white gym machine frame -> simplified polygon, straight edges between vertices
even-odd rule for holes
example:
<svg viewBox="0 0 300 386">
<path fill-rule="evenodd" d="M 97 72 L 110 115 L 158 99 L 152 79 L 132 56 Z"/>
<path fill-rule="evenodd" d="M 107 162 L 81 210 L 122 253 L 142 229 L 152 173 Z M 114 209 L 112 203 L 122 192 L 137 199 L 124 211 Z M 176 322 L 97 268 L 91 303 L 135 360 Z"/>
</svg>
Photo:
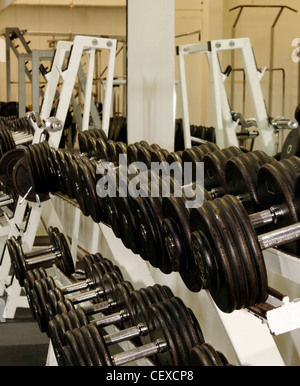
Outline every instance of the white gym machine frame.
<svg viewBox="0 0 300 386">
<path fill-rule="evenodd" d="M 32 113 L 28 116 L 35 129 L 35 133 L 32 143 L 37 143 L 41 141 L 47 127 L 61 129 L 48 131 L 49 135 L 49 146 L 58 149 L 62 131 L 69 107 L 76 79 L 80 66 L 80 61 L 84 53 L 89 55 L 89 61 L 87 77 L 85 88 L 85 108 L 83 118 L 83 128 L 87 130 L 89 126 L 89 117 L 91 104 L 95 55 L 96 50 L 109 50 L 107 81 L 107 88 L 103 105 L 103 112 L 102 129 L 108 134 L 110 113 L 112 100 L 112 92 L 117 40 L 85 36 L 76 36 L 73 42 L 59 41 L 57 47 L 51 69 L 46 76 L 47 86 L 40 114 Z M 19 198 L 16 208 L 14 218 L 10 220 L 8 239 L 13 236 L 22 238 L 22 246 L 25 252 L 32 250 L 34 241 L 41 219 L 43 220 L 46 230 L 49 225 L 54 224 L 63 232 L 62 225 L 53 207 L 51 199 L 41 204 L 37 195 L 37 203 L 31 203 L 31 209 L 25 231 L 23 231 L 25 213 L 28 203 L 25 196 Z M 3 256 L 0 274 L 0 297 L 6 291 L 8 295 L 3 317 L 8 318 L 14 318 L 17 307 L 28 308 L 27 296 L 21 296 L 21 288 L 15 276 L 11 284 L 10 274 L 11 264 L 8 252 L 6 247 L 3 252 Z M 54 102 L 58 84 L 62 78 L 63 83 L 55 118 L 49 116 Z M 77 245 L 71 248 L 73 260 L 76 260 Z M 70 54 L 67 68 L 63 70 L 67 54 Z M 78 225 L 75 221 L 74 227 Z"/>
<path fill-rule="evenodd" d="M 272 156 L 276 154 L 276 141 L 274 135 L 274 125 L 270 121 L 266 107 L 260 83 L 267 68 L 258 71 L 250 39 L 248 38 L 239 38 L 237 39 L 214 40 L 206 43 L 191 44 L 178 46 L 178 50 L 183 109 L 183 124 L 185 147 L 191 147 L 192 141 L 199 142 L 198 138 L 191 137 L 187 87 L 185 63 L 184 55 L 199 54 L 203 53 L 206 54 L 210 71 L 213 94 L 213 99 L 215 115 L 216 141 L 219 147 L 223 148 L 231 146 L 238 146 L 238 140 L 236 134 L 236 130 L 240 120 L 233 120 L 232 111 L 231 111 L 225 87 L 225 82 L 227 78 L 227 74 L 222 73 L 219 60 L 218 53 L 225 50 L 229 51 L 236 50 L 240 51 L 251 98 L 256 124 L 261 141 L 260 149 Z"/>
</svg>

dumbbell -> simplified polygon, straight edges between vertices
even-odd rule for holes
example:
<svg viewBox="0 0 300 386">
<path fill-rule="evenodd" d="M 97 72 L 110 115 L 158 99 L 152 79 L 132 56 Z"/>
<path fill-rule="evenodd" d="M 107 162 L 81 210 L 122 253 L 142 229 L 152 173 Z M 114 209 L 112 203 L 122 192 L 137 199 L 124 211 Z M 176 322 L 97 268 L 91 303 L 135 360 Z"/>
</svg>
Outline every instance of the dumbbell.
<svg viewBox="0 0 300 386">
<path fill-rule="evenodd" d="M 195 269 L 199 274 L 199 283 L 210 292 L 216 304 L 223 312 L 230 313 L 236 310 L 250 307 L 256 304 L 265 302 L 268 295 L 268 282 L 265 264 L 262 251 L 266 249 L 283 245 L 300 238 L 300 223 L 296 223 L 286 227 L 277 229 L 273 231 L 258 235 L 252 225 L 248 213 L 236 197 L 227 195 L 222 198 L 205 202 L 202 207 L 191 211 L 190 220 Z"/>
<path fill-rule="evenodd" d="M 145 250 L 149 256 L 148 260 L 155 266 L 155 258 L 159 243 L 167 245 L 169 258 L 171 262 L 171 268 L 169 263 L 168 267 L 169 271 L 180 271 L 179 264 L 186 267 L 182 272 L 187 275 L 186 282 L 191 290 L 196 291 L 198 287 L 193 265 L 192 264 L 190 272 L 185 265 L 189 266 L 190 247 L 188 247 L 190 238 L 189 234 L 188 225 L 189 209 L 185 206 L 187 198 L 184 192 L 180 197 L 176 197 L 171 192 L 170 197 L 162 197 L 162 204 L 159 205 L 160 201 L 150 198 L 137 198 L 133 204 L 137 213 L 136 217 L 141 230 L 138 233 L 144 242 Z M 243 174 L 243 179 L 241 182 L 240 200 L 244 199 L 244 202 L 257 204 L 256 193 L 254 193 L 254 181 L 250 184 L 249 174 L 246 169 Z M 272 160 L 261 152 L 253 153 L 253 158 L 251 164 L 249 161 L 249 167 L 256 167 L 256 173 L 262 163 Z M 232 188 L 238 189 L 231 181 L 238 175 L 239 169 L 246 161 L 238 162 L 239 157 L 243 158 L 243 155 L 237 157 L 235 170 L 228 178 L 227 184 L 232 183 Z M 179 239 L 171 235 L 176 232 L 179 226 L 177 234 L 181 232 L 184 243 L 180 243 Z M 203 193 L 204 199 L 210 199 L 211 192 L 207 192 L 204 188 Z M 245 200 L 246 186 L 248 187 L 248 195 L 252 198 Z M 182 258 L 182 248 L 187 247 L 186 254 Z M 169 217 L 176 217 L 172 223 L 168 220 L 163 220 Z M 160 219 L 161 226 L 159 229 L 156 219 Z M 195 193 L 195 186 L 193 186 L 194 193 L 190 186 L 191 194 Z M 207 157 L 215 155 L 213 153 L 208 153 Z M 161 254 L 160 264 L 163 259 L 164 254 Z M 207 156 L 202 153 L 203 160 Z M 217 185 L 221 186 L 221 183 L 216 181 Z M 167 257 L 164 261 L 169 261 Z M 201 149 L 201 145 L 197 148 Z M 251 157 L 249 153 L 248 159 Z M 165 268 L 164 272 L 168 272 Z M 221 156 L 220 150 L 218 153 Z M 219 172 L 220 176 L 223 173 Z M 171 248 L 168 247 L 172 244 Z"/>
<path fill-rule="evenodd" d="M 78 140 L 79 148 L 81 153 L 86 153 L 89 157 L 91 156 L 95 156 L 96 146 L 91 147 L 91 143 L 95 143 L 98 138 L 102 138 L 105 142 L 109 141 L 105 133 L 102 129 L 90 129 L 88 130 L 80 131 L 78 134 Z M 94 142 L 89 142 L 89 139 L 94 140 Z M 90 153 L 92 152 L 93 154 Z"/>
<path fill-rule="evenodd" d="M 12 177 L 14 168 L 16 164 L 24 155 L 24 149 L 22 148 L 17 148 L 11 150 L 7 152 L 1 157 L 0 162 L 0 180 L 3 185 L 10 190 L 15 191 L 15 187 L 13 183 Z"/>
<path fill-rule="evenodd" d="M 215 367 L 232 366 L 228 361 L 224 354 L 220 352 L 215 350 L 211 345 L 207 343 L 203 343 L 202 345 L 199 345 L 192 348 L 191 353 L 191 366 Z"/>
<path fill-rule="evenodd" d="M 58 312 L 58 301 L 66 299 L 73 304 L 78 304 L 93 300 L 98 303 L 104 298 L 105 300 L 109 296 L 118 282 L 123 281 L 122 275 L 117 267 L 108 267 L 100 261 L 91 267 L 92 273 L 92 277 L 89 277 L 87 281 L 62 287 L 57 287 L 52 277 L 44 278 L 40 280 L 35 280 L 32 288 L 28 287 L 26 293 L 33 310 L 41 331 L 46 333 L 48 321 Z M 74 295 L 73 292 L 87 286 L 94 289 L 80 292 L 78 294 Z M 68 297 L 66 296 L 71 294 L 73 295 Z"/>
<path fill-rule="evenodd" d="M 102 262 L 101 269 L 106 269 L 106 271 L 110 271 L 114 270 L 118 271 L 118 267 L 112 265 L 111 261 L 103 257 L 99 252 L 95 254 L 87 255 L 82 258 L 84 272 L 87 280 L 83 281 L 77 281 L 71 285 L 59 287 L 63 294 L 70 294 L 93 286 L 93 264 Z M 46 279 L 46 289 L 51 288 L 56 288 L 57 286 L 53 278 L 54 277 L 48 277 L 46 270 L 42 267 L 40 267 L 26 272 L 26 277 L 24 280 L 24 288 L 28 301 L 31 310 L 34 318 L 36 319 L 36 312 L 34 312 L 34 303 L 38 297 L 33 298 L 32 293 L 34 286 L 35 281 L 41 281 L 42 279 Z M 66 299 L 66 303 L 68 301 L 68 305 L 72 304 Z M 122 275 L 120 271 L 119 269 L 119 274 Z"/>
<path fill-rule="evenodd" d="M 174 296 L 170 289 L 164 286 L 156 285 L 140 289 L 136 291 L 125 282 L 120 282 L 115 287 L 113 294 L 113 299 L 98 304 L 93 306 L 75 308 L 73 304 L 69 302 L 63 303 L 61 310 L 53 319 L 49 321 L 48 328 L 48 332 L 54 347 L 58 361 L 61 357 L 61 350 L 64 344 L 64 336 L 66 331 L 74 328 L 78 328 L 84 325 L 93 324 L 98 328 L 106 327 L 114 324 L 118 326 L 122 329 L 127 328 L 131 328 L 132 334 L 129 339 L 134 339 L 139 337 L 139 330 L 131 327 L 135 325 L 135 318 L 141 311 L 145 317 L 146 308 L 151 304 L 157 303 L 170 297 Z M 105 310 L 109 312 L 96 318 L 94 315 Z M 116 340 L 110 342 L 116 344 Z M 115 312 L 111 313 L 112 308 Z M 92 319 L 88 318 L 93 315 Z M 126 335 L 128 339 L 130 335 Z M 114 303 L 113 307 L 110 306 Z"/>
<path fill-rule="evenodd" d="M 154 357 L 154 362 L 161 366 L 187 366 L 190 362 L 189 352 L 193 346 L 192 342 L 198 341 L 200 345 L 204 342 L 200 327 L 195 318 L 191 310 L 187 308 L 179 298 L 175 297 L 150 305 L 147 309 L 146 317 L 139 315 L 143 322 L 133 326 L 136 333 L 146 343 L 131 350 L 116 354 L 111 355 L 109 348 L 110 343 L 131 339 L 133 332 L 133 328 L 128 329 L 109 335 L 104 335 L 92 324 L 71 330 L 66 331 L 65 340 L 70 349 L 68 357 L 73 359 L 72 363 L 78 366 L 119 366 L 143 358 Z"/>
<path fill-rule="evenodd" d="M 140 196 L 134 199 L 132 203 L 132 210 L 136 219 L 138 230 L 137 234 L 142 248 L 140 254 L 143 259 L 149 261 L 155 267 L 159 267 L 162 271 L 162 272 L 167 274 L 172 272 L 173 268 L 167 253 L 164 239 L 162 235 L 162 223 L 163 219 L 162 208 L 163 197 L 151 197 L 151 190 L 149 189 L 147 194 L 146 192 L 145 197 Z M 212 150 L 211 145 L 213 144 L 209 144 L 196 147 L 203 157 Z M 169 162 L 176 159 L 173 155 L 171 160 L 171 158 L 169 153 Z M 164 180 L 158 183 L 167 184 Z M 180 180 L 179 184 L 183 185 Z M 177 185 L 178 188 L 178 181 L 176 181 Z"/>
<path fill-rule="evenodd" d="M 28 253 L 24 253 L 20 240 L 16 239 L 14 236 L 6 241 L 6 243 L 14 271 L 15 275 L 21 286 L 24 286 L 24 281 L 27 271 L 37 266 L 55 264 L 62 272 L 68 276 L 71 276 L 75 271 L 73 260 L 65 237 L 57 228 L 49 227 L 48 232 L 50 237 L 51 245 L 44 249 L 40 249 L 36 251 Z"/>
<path fill-rule="evenodd" d="M 276 228 L 297 222 L 297 209 L 295 205 L 295 200 L 293 192 L 293 187 L 296 177 L 299 173 L 299 168 L 295 166 L 299 163 L 299 159 L 290 159 L 285 161 L 267 163 L 260 167 L 257 174 L 257 178 L 260 182 L 255 196 L 257 197 L 251 206 L 250 216 L 251 222 L 255 229 L 263 227 L 267 230 L 269 226 Z M 190 211 L 187 207 L 184 194 L 179 198 L 172 195 L 163 199 L 163 234 L 170 260 L 173 261 L 177 270 L 181 272 L 181 276 L 188 288 L 195 292 L 199 292 L 201 284 L 198 280 L 198 274 L 194 266 L 191 250 Z M 243 181 L 247 181 L 249 173 L 248 168 L 244 171 L 242 167 L 235 166 L 235 170 L 231 172 L 231 176 L 235 181 L 234 186 L 238 184 L 236 178 L 240 173 L 244 173 L 244 177 L 240 180 L 242 188 L 237 198 L 243 205 L 246 209 L 245 201 L 242 197 L 249 196 L 253 179 L 251 180 L 249 189 L 246 189 Z M 230 170 L 233 164 L 239 165 L 241 156 L 229 160 L 226 166 L 227 170 Z M 257 207 L 259 202 L 267 209 L 253 214 L 254 207 Z M 294 253 L 299 249 L 299 243 L 293 243 Z M 203 196 L 205 200 L 209 200 L 209 193 Z M 274 186 L 275 193 L 272 193 L 271 186 Z M 232 191 L 238 192 L 239 188 L 234 188 Z M 190 265 L 185 263 L 190 261 Z M 252 194 L 254 197 L 254 188 Z M 284 248 L 288 248 L 285 244 Z M 289 248 L 291 251 L 291 244 Z"/>
<path fill-rule="evenodd" d="M 11 150 L 16 148 L 16 145 L 13 137 L 11 131 L 7 128 L 2 128 L 4 127 L 0 128 L 0 155 L 1 157 L 7 152 Z"/>
<path fill-rule="evenodd" d="M 125 302 L 120 300 L 124 298 L 124 291 L 121 297 L 117 294 L 120 292 L 120 288 L 117 292 L 116 290 L 118 287 L 122 287 L 126 292 L 126 293 L 131 294 L 134 290 L 134 289 L 131 283 L 126 281 L 122 281 L 114 286 L 112 286 L 112 291 L 105 301 L 82 307 L 74 305 L 69 299 L 65 299 L 57 301 L 56 309 L 58 314 L 65 313 L 71 311 L 75 311 L 79 310 L 84 313 L 87 317 L 94 315 L 98 313 L 104 313 L 106 314 L 118 310 L 120 311 L 124 306 Z M 170 288 L 164 285 L 155 284 L 155 285 L 144 288 L 140 288 L 138 291 L 143 300 L 143 302 L 147 305 L 157 302 L 162 299 L 167 297 L 169 298 L 174 296 Z M 135 307 L 129 307 L 130 310 L 134 310 L 135 313 L 139 312 L 138 304 L 141 303 L 136 303 Z M 129 316 L 132 317 L 133 313 L 132 311 Z"/>
</svg>

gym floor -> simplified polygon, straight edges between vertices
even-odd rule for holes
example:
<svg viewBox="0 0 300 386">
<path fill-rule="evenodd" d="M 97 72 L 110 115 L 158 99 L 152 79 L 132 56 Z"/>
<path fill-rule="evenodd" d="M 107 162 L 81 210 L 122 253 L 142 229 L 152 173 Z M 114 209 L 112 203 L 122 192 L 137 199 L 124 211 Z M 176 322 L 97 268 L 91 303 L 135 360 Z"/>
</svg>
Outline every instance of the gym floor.
<svg viewBox="0 0 300 386">
<path fill-rule="evenodd" d="M 45 366 L 48 354 L 49 340 L 46 334 L 41 333 L 37 323 L 33 318 L 30 309 L 18 308 L 14 320 L 1 320 L 0 327 L 0 367 L 5 366 Z M 5 303 L 5 298 L 0 298 L 1 317 L 3 314 L 3 310 Z"/>
<path fill-rule="evenodd" d="M 17 366 L 45 366 L 48 353 L 49 339 L 46 334 L 41 332 L 36 321 L 33 317 L 30 308 L 18 308 L 15 315 L 14 319 L 3 319 L 3 313 L 6 302 L 5 293 L 4 296 L 0 298 L 0 367 Z M 0 239 L 0 250 L 2 255 L 3 247 L 6 239 L 5 237 Z"/>
</svg>

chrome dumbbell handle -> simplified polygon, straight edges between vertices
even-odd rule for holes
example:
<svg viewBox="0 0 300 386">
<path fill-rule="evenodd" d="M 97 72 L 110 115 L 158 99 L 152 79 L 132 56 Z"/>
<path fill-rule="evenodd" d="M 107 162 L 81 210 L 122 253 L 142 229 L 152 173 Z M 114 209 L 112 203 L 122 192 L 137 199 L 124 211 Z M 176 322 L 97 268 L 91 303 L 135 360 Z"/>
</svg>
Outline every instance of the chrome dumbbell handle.
<svg viewBox="0 0 300 386">
<path fill-rule="evenodd" d="M 133 362 L 139 359 L 151 356 L 156 354 L 159 353 L 165 352 L 167 349 L 167 343 L 161 340 L 157 340 L 156 342 L 150 343 L 119 354 L 113 355 L 111 358 L 112 362 L 114 366 L 119 366 L 128 363 Z"/>
<path fill-rule="evenodd" d="M 26 259 L 26 264 L 29 266 L 33 266 L 42 263 L 50 262 L 57 259 L 58 258 L 62 257 L 62 256 L 61 252 L 56 252 L 55 254 L 51 254 L 47 255 L 47 254 L 41 256 L 33 257 L 35 258 Z"/>
<path fill-rule="evenodd" d="M 276 207 L 270 207 L 272 208 L 253 214 L 250 215 L 250 220 L 253 227 L 256 228 L 266 225 L 271 224 L 276 224 L 278 220 L 282 215 L 283 217 L 283 212 L 280 208 Z"/>
<path fill-rule="evenodd" d="M 67 294 L 72 293 L 89 288 L 93 283 L 93 281 L 91 280 L 84 280 L 86 281 L 76 283 L 61 287 L 60 288 L 63 294 Z"/>
<path fill-rule="evenodd" d="M 298 223 L 279 229 L 263 234 L 258 236 L 258 240 L 262 250 L 282 245 L 298 240 L 300 237 L 300 223 Z"/>
</svg>

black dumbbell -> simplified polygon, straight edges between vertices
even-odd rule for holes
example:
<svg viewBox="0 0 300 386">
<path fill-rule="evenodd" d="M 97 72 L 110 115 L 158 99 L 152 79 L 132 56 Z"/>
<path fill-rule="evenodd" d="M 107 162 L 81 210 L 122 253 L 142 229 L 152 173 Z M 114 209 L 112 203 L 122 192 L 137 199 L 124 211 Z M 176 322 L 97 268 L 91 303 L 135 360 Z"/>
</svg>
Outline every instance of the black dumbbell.
<svg viewBox="0 0 300 386">
<path fill-rule="evenodd" d="M 109 268 L 99 261 L 98 263 L 93 264 L 92 271 L 92 277 L 89 277 L 87 281 L 80 283 L 72 284 L 68 286 L 58 287 L 54 281 L 53 278 L 49 277 L 34 281 L 33 288 L 28 288 L 27 297 L 29 298 L 41 331 L 46 332 L 48 323 L 51 318 L 58 313 L 58 301 L 63 300 L 67 297 L 70 302 L 74 304 L 78 304 L 93 300 L 98 303 L 109 296 L 113 290 L 114 286 L 123 279 L 119 269 Z M 87 287 L 94 289 L 80 292 L 79 292 L 75 296 L 72 291 L 79 291 L 80 288 Z M 67 294 L 72 295 L 68 297 Z"/>
<path fill-rule="evenodd" d="M 213 367 L 217 367 L 232 366 L 228 361 L 224 354 L 220 352 L 215 350 L 211 345 L 207 343 L 202 343 L 204 344 L 193 347 L 191 351 L 191 366 Z"/>
<path fill-rule="evenodd" d="M 217 306 L 224 312 L 229 313 L 238 309 L 250 307 L 255 304 L 265 302 L 268 295 L 268 280 L 262 251 L 268 248 L 277 247 L 299 239 L 300 235 L 298 223 L 263 234 L 257 235 L 249 216 L 242 204 L 233 196 L 227 196 L 215 200 L 205 202 L 201 208 L 192 209 L 190 219 L 195 267 L 199 273 L 199 281 L 205 289 L 209 290 Z"/>
<path fill-rule="evenodd" d="M 48 232 L 50 237 L 51 245 L 47 248 L 28 253 L 24 253 L 21 243 L 18 239 L 13 236 L 12 238 L 7 240 L 6 245 L 8 249 L 14 272 L 21 286 L 24 286 L 24 281 L 27 271 L 37 266 L 53 265 L 54 263 L 66 276 L 71 276 L 75 271 L 73 260 L 65 237 L 57 228 L 49 227 Z"/>
<path fill-rule="evenodd" d="M 132 327 L 110 335 L 105 335 L 92 324 L 71 330 L 66 331 L 65 336 L 65 343 L 69 346 L 68 355 L 64 359 L 72 358 L 73 365 L 80 366 L 118 366 L 135 361 L 142 358 L 153 358 L 155 363 L 160 366 L 186 366 L 190 364 L 190 352 L 193 346 L 191 343 L 197 341 L 197 345 L 204 343 L 203 336 L 199 324 L 195 325 L 196 320 L 191 310 L 187 308 L 179 298 L 174 297 L 155 304 L 150 305 L 147 309 L 146 315 L 140 316 L 142 322 Z M 132 335 L 139 335 L 140 339 L 146 343 L 128 351 L 112 355 L 109 349 L 110 344 L 130 339 Z M 188 331 L 186 326 L 190 326 Z"/>
<path fill-rule="evenodd" d="M 271 230 L 297 222 L 297 212 L 293 190 L 296 177 L 299 173 L 299 159 L 292 159 L 267 163 L 268 158 L 259 152 L 259 156 L 261 156 L 263 165 L 258 168 L 259 163 L 255 162 L 257 166 L 255 171 L 253 158 L 249 156 L 253 153 L 247 153 L 247 161 L 251 161 L 245 169 L 246 159 L 243 160 L 243 156 L 231 158 L 227 162 L 226 167 L 227 173 L 231 170 L 226 184 L 233 186 L 227 190 L 237 193 L 240 193 L 237 198 L 249 212 L 249 204 L 251 208 L 250 213 L 250 220 L 255 229 L 263 228 Z M 200 289 L 201 283 L 198 279 L 198 273 L 194 266 L 191 249 L 190 214 L 190 210 L 186 204 L 187 200 L 185 196 L 176 197 L 172 194 L 163 200 L 163 213 L 164 217 L 163 226 L 163 234 L 170 260 L 174 262 L 176 269 L 180 272 L 183 280 L 189 289 L 196 292 Z M 299 243 L 292 243 L 294 254 L 299 248 Z M 205 201 L 210 200 L 209 193 L 204 191 L 203 197 Z M 258 207 L 267 209 L 254 213 L 253 210 Z M 254 174 L 259 181 L 259 184 L 255 183 Z M 252 175 L 248 169 L 253 168 Z M 254 159 L 258 156 L 254 153 Z M 250 196 L 252 199 L 246 199 Z M 240 176 L 239 180 L 236 179 Z M 289 247 L 291 251 L 291 245 Z"/>
<path fill-rule="evenodd" d="M 66 286 L 60 287 L 61 291 L 65 294 L 70 294 L 82 290 L 87 289 L 95 287 L 94 286 L 93 270 L 92 265 L 96 263 L 101 263 L 101 269 L 107 271 L 118 270 L 118 267 L 113 265 L 111 261 L 103 257 L 99 252 L 95 254 L 87 255 L 82 258 L 83 270 L 85 274 L 86 280 L 78 280 L 71 284 Z M 34 287 L 34 282 L 40 280 L 47 278 L 47 282 L 51 288 L 57 288 L 56 284 L 53 278 L 49 277 L 45 269 L 41 267 L 26 272 L 26 277 L 24 280 L 24 287 L 28 300 L 31 309 L 33 310 L 33 303 L 32 292 L 31 292 Z M 35 318 L 35 314 L 33 311 L 33 315 Z M 120 271 L 119 269 L 119 274 L 122 275 Z"/>
<path fill-rule="evenodd" d="M 62 312 L 55 315 L 53 319 L 49 321 L 48 332 L 53 344 L 58 361 L 61 357 L 61 350 L 64 345 L 64 340 L 65 332 L 69 329 L 78 328 L 89 323 L 93 323 L 97 328 L 101 328 L 112 325 L 117 325 L 120 329 L 131 328 L 131 334 L 130 339 L 134 339 L 139 337 L 139 330 L 131 327 L 135 325 L 136 316 L 143 312 L 144 318 L 148 305 L 157 303 L 170 297 L 174 296 L 170 289 L 160 285 L 156 285 L 135 291 L 129 283 L 125 282 L 121 282 L 116 285 L 111 298 L 101 303 L 92 306 L 75 308 L 71 302 L 61 302 L 60 307 Z M 96 317 L 94 316 L 100 312 L 100 316 Z M 110 342 L 116 344 L 116 340 Z M 128 331 L 126 337 L 129 339 Z M 102 314 L 105 310 L 105 316 Z M 113 309 L 114 313 L 110 313 Z M 93 314 L 93 318 L 89 317 Z"/>
</svg>

